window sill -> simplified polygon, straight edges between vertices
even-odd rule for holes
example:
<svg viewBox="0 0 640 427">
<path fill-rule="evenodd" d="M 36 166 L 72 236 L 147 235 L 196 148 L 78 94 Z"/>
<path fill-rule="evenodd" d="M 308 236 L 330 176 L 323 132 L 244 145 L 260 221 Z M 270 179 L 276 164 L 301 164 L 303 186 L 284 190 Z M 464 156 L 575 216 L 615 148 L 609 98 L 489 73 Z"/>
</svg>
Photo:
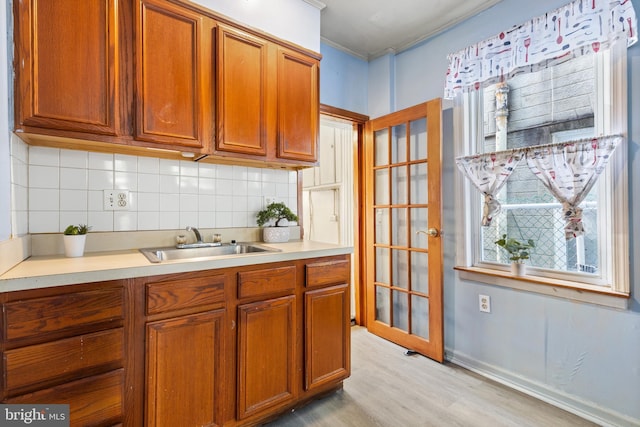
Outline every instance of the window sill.
<svg viewBox="0 0 640 427">
<path fill-rule="evenodd" d="M 628 309 L 629 294 L 610 291 L 597 286 L 589 285 L 580 283 L 533 276 L 514 276 L 510 272 L 474 267 L 456 266 L 460 279 L 473 281 L 531 292 L 577 301 L 600 305 L 620 309 Z"/>
</svg>

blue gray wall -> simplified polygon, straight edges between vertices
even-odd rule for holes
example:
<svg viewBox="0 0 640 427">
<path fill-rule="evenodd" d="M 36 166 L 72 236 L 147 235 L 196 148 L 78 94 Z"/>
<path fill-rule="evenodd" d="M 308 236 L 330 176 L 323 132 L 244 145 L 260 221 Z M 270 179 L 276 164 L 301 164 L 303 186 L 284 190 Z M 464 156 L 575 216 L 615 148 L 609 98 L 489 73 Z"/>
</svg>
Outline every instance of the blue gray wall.
<svg viewBox="0 0 640 427">
<path fill-rule="evenodd" d="M 321 87 L 320 102 L 324 104 L 363 114 L 366 114 L 368 100 L 367 96 L 368 70 L 368 62 L 350 55 L 326 44 L 321 44 L 322 59 L 320 69 L 320 82 Z"/>
<path fill-rule="evenodd" d="M 640 425 L 640 272 L 633 264 L 640 254 L 640 118 L 640 42 L 628 50 L 629 148 L 629 199 L 631 278 L 632 299 L 628 310 L 618 310 L 495 286 L 460 280 L 454 271 L 456 234 L 453 219 L 457 210 L 453 199 L 443 199 L 445 237 L 444 278 L 445 347 L 448 358 L 506 383 L 605 424 L 620 425 Z M 397 55 L 388 55 L 369 62 L 368 109 L 360 112 L 374 118 L 443 95 L 444 76 L 447 68 L 446 55 L 565 4 L 569 0 L 540 0 L 523 4 L 522 0 L 505 0 L 492 8 L 425 42 Z M 443 148 L 443 194 L 453 194 L 454 163 L 450 132 L 448 127 Z M 477 303 L 480 292 L 492 297 L 492 313 L 488 315 L 478 311 Z M 332 99 L 333 88 L 321 82 L 321 98 Z M 450 123 L 451 110 L 444 110 L 445 123 Z M 636 11 L 640 14 L 640 0 L 632 0 Z M 349 100 L 337 107 L 348 108 Z"/>
</svg>

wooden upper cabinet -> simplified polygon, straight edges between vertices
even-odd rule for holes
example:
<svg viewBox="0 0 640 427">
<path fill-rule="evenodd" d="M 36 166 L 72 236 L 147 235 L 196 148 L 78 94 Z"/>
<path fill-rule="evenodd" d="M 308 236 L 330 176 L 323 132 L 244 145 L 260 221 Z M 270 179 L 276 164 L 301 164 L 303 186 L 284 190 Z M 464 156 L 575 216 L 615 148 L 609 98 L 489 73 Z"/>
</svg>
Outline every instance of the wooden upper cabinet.
<svg viewBox="0 0 640 427">
<path fill-rule="evenodd" d="M 35 131 L 39 128 L 104 135 L 117 135 L 122 133 L 119 107 L 122 82 L 120 56 L 121 39 L 120 14 L 127 13 L 125 0 L 27 0 L 15 2 L 15 53 L 16 91 L 15 96 L 16 128 L 26 131 Z"/>
<path fill-rule="evenodd" d="M 277 158 L 308 162 L 317 162 L 317 144 L 319 128 L 319 65 L 317 60 L 285 48 L 278 48 L 277 101 L 278 110 Z"/>
<path fill-rule="evenodd" d="M 205 152 L 210 149 L 212 134 L 210 127 L 212 119 L 212 57 L 213 21 L 203 15 L 166 1 L 156 0 L 142 0 L 136 9 L 136 53 L 135 136 L 135 140 L 150 142 L 152 146 L 165 145 L 169 148 L 186 151 Z"/>
<path fill-rule="evenodd" d="M 235 153 L 264 156 L 267 154 L 268 123 L 267 109 L 268 89 L 269 43 L 265 40 L 227 26 L 219 25 L 217 41 L 217 108 L 216 125 L 217 131 L 216 150 Z"/>
</svg>

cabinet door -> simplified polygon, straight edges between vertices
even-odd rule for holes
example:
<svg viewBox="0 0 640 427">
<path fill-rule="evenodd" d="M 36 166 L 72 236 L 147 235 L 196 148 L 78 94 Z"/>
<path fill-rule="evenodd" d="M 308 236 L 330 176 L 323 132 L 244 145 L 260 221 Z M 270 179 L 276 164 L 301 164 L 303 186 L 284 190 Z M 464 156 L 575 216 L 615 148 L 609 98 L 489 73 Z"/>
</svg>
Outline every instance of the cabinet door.
<svg viewBox="0 0 640 427">
<path fill-rule="evenodd" d="M 278 53 L 278 80 L 277 103 L 278 107 L 277 154 L 278 158 L 311 162 L 315 162 L 317 158 L 317 143 L 319 128 L 319 120 L 318 75 L 319 71 L 318 62 L 314 59 L 280 47 Z"/>
<path fill-rule="evenodd" d="M 216 119 L 217 129 L 216 149 L 220 151 L 263 156 L 267 155 L 268 121 L 267 117 L 268 45 L 267 41 L 226 26 L 219 25 L 217 43 L 218 70 L 217 111 Z"/>
<path fill-rule="evenodd" d="M 238 400 L 237 405 L 238 419 L 242 419 L 268 408 L 291 401 L 295 396 L 295 353 L 296 329 L 294 320 L 295 308 L 295 295 L 238 306 L 239 329 L 238 334 Z"/>
<path fill-rule="evenodd" d="M 8 399 L 2 402 L 9 404 L 68 404 L 70 409 L 70 426 L 108 426 L 115 425 L 124 421 L 126 410 L 130 408 L 125 399 L 126 386 L 124 369 L 118 369 L 102 374 L 88 377 Z M 23 423 L 10 423 L 18 426 Z M 32 425 L 49 423 L 36 423 Z"/>
<path fill-rule="evenodd" d="M 222 387 L 221 355 L 223 354 L 222 341 L 222 324 L 225 310 L 218 310 L 172 319 L 153 322 L 147 324 L 146 418 L 148 426 L 214 426 L 220 424 L 220 399 Z"/>
<path fill-rule="evenodd" d="M 123 0 L 71 0 L 37 1 L 15 1 L 16 33 L 16 127 L 31 127 L 109 135 L 118 135 L 121 127 L 118 108 L 120 93 L 119 83 L 124 80 L 120 73 L 120 31 L 118 14 L 124 13 Z"/>
<path fill-rule="evenodd" d="M 350 310 L 349 285 L 345 284 L 305 292 L 305 389 L 308 390 L 346 378 L 350 375 Z"/>
<path fill-rule="evenodd" d="M 136 39 L 136 140 L 150 142 L 178 150 L 202 152 L 210 148 L 211 132 L 205 125 L 212 121 L 212 92 L 211 88 L 212 46 L 212 21 L 202 15 L 166 1 L 154 0 L 143 0 L 138 7 Z"/>
</svg>

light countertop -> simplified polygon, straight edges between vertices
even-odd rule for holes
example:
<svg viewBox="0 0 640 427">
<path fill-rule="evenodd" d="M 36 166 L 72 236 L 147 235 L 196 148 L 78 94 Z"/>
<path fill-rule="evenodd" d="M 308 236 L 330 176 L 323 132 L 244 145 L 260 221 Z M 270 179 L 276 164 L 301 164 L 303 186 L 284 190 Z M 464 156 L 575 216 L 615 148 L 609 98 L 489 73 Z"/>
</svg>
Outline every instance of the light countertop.
<svg viewBox="0 0 640 427">
<path fill-rule="evenodd" d="M 293 241 L 293 242 L 273 244 L 259 244 L 280 250 L 280 252 L 271 252 L 221 256 L 211 259 L 200 259 L 162 262 L 157 264 L 151 263 L 139 250 L 128 250 L 104 252 L 90 252 L 79 258 L 67 258 L 62 255 L 30 257 L 0 276 L 0 292 L 24 290 L 93 282 L 214 269 L 328 256 L 353 253 L 352 247 L 307 241 Z"/>
</svg>

